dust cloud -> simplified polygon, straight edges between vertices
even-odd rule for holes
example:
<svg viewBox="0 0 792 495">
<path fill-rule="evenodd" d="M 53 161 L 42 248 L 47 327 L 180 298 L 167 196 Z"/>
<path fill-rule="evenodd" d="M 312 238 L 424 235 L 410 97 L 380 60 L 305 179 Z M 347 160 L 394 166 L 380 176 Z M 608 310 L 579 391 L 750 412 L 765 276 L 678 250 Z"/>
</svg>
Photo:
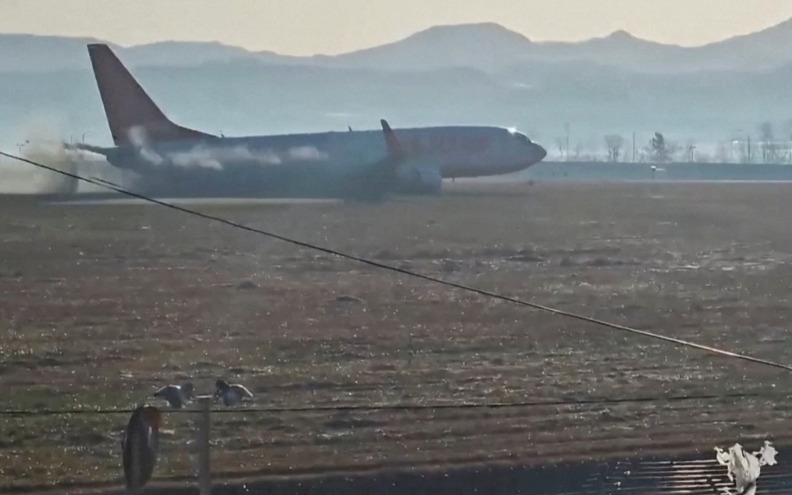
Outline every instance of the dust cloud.
<svg viewBox="0 0 792 495">
<path fill-rule="evenodd" d="M 23 137 L 20 143 L 13 148 L 4 151 L 69 173 L 78 174 L 84 168 L 88 168 L 88 174 L 97 175 L 96 171 L 110 166 L 104 159 L 93 153 L 67 149 L 59 131 L 51 119 L 34 119 L 20 127 L 17 134 Z M 38 168 L 28 163 L 3 157 L 0 160 L 0 194 L 69 194 L 77 192 L 81 183 L 76 179 Z"/>
</svg>

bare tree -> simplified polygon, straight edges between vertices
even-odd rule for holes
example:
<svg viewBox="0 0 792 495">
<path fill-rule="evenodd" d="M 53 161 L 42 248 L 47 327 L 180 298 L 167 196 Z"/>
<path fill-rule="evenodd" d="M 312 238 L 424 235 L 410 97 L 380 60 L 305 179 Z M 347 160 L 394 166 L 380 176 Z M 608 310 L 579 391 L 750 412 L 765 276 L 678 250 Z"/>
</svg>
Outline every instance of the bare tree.
<svg viewBox="0 0 792 495">
<path fill-rule="evenodd" d="M 733 141 L 733 146 L 736 145 L 739 158 L 740 163 L 753 163 L 753 155 L 754 147 L 752 146 L 751 135 L 747 135 L 743 138 L 739 138 Z"/>
<path fill-rule="evenodd" d="M 731 147 L 725 143 L 719 142 L 717 145 L 715 153 L 714 160 L 719 163 L 726 163 L 731 161 Z"/>
<path fill-rule="evenodd" d="M 695 140 L 690 139 L 686 142 L 685 151 L 685 158 L 687 162 L 691 163 L 697 161 L 697 154 L 698 156 L 697 146 Z"/>
<path fill-rule="evenodd" d="M 659 132 L 656 132 L 650 142 L 647 151 L 652 161 L 658 163 L 662 163 L 670 161 L 674 150 L 667 142 L 663 134 Z"/>
<path fill-rule="evenodd" d="M 574 160 L 576 161 L 580 161 L 583 150 L 583 145 L 580 143 L 576 143 L 574 147 Z"/>
<path fill-rule="evenodd" d="M 773 126 L 771 122 L 767 121 L 759 125 L 759 129 L 762 153 L 762 159 L 764 163 L 773 162 L 776 160 L 775 153 Z"/>
<path fill-rule="evenodd" d="M 556 139 L 555 137 L 555 143 L 558 149 L 559 157 L 560 161 L 567 161 L 569 157 L 566 157 L 564 152 L 565 150 L 565 139 L 561 137 L 557 137 Z"/>
<path fill-rule="evenodd" d="M 774 138 L 774 132 L 772 123 L 768 121 L 764 121 L 766 122 L 761 123 L 758 127 L 760 134 L 760 139 L 763 141 L 772 141 Z"/>
<path fill-rule="evenodd" d="M 606 145 L 608 152 L 608 160 L 611 162 L 618 162 L 621 155 L 621 152 L 624 145 L 625 139 L 620 135 L 616 134 L 612 134 L 604 137 Z"/>
</svg>

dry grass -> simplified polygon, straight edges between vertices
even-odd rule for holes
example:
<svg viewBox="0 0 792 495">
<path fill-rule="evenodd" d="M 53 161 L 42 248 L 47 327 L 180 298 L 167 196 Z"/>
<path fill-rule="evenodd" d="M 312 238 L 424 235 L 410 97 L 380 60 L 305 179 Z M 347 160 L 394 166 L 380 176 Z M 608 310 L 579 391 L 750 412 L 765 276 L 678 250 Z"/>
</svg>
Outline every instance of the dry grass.
<svg viewBox="0 0 792 495">
<path fill-rule="evenodd" d="M 128 407 L 147 400 L 158 385 L 192 378 L 199 391 L 209 391 L 218 376 L 245 383 L 265 406 L 311 406 L 407 402 L 547 400 L 731 392 L 779 393 L 789 381 L 785 373 L 590 326 L 376 270 L 151 206 L 45 206 L 7 199 L 0 209 L 0 314 L 6 326 L 0 338 L 0 409 Z M 609 320 L 787 363 L 791 362 L 789 299 L 792 187 L 783 185 L 539 186 L 485 192 L 457 184 L 448 196 L 377 205 L 203 206 L 199 208 L 252 225 L 430 274 Z M 546 407 L 476 411 L 375 412 L 356 414 L 215 415 L 213 468 L 220 473 L 287 473 L 361 467 L 504 460 L 534 464 L 591 457 L 701 448 L 708 455 L 715 444 L 768 437 L 780 442 L 792 440 L 788 411 L 792 402 L 775 397 L 742 401 L 702 401 L 583 407 Z M 8 488 L 68 483 L 112 482 L 120 477 L 119 435 L 127 417 L 111 416 L 0 418 L 0 486 Z M 169 414 L 157 478 L 192 476 L 193 427 L 189 416 Z M 251 291 L 235 288 L 244 279 L 257 284 Z"/>
</svg>

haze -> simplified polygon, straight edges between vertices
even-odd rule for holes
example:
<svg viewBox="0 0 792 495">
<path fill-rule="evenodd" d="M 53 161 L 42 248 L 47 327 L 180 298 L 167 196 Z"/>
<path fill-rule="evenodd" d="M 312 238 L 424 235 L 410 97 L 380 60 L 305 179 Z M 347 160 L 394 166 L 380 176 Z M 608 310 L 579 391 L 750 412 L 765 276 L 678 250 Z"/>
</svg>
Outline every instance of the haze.
<svg viewBox="0 0 792 495">
<path fill-rule="evenodd" d="M 99 0 L 71 0 L 67 4 L 60 0 L 4 0 L 0 5 L 0 32 L 93 37 L 126 45 L 140 44 L 166 40 L 218 41 L 255 50 L 270 50 L 293 55 L 333 54 L 355 50 L 393 41 L 433 25 L 493 21 L 520 32 L 535 41 L 554 40 L 575 41 L 625 30 L 639 37 L 660 42 L 684 45 L 699 45 L 762 29 L 792 17 L 792 3 L 787 0 L 617 0 L 491 0 L 458 0 L 451 4 L 446 0 L 271 0 L 264 2 L 248 0 L 138 0 L 134 2 Z"/>
</svg>

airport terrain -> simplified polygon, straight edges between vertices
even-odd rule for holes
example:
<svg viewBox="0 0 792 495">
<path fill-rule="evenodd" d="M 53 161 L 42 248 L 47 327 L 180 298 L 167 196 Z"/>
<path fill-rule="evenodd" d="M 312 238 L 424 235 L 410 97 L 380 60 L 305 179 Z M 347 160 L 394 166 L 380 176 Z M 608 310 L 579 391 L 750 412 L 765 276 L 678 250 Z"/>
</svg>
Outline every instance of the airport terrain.
<svg viewBox="0 0 792 495">
<path fill-rule="evenodd" d="M 215 414 L 212 420 L 212 467 L 217 479 L 421 466 L 504 463 L 529 466 L 640 455 L 691 453 L 710 459 L 714 448 L 739 442 L 751 450 L 769 438 L 780 447 L 791 443 L 789 372 L 715 356 L 485 298 L 343 260 L 151 205 L 43 205 L 31 198 L 3 197 L 0 211 L 0 314 L 7 327 L 0 337 L 0 409 L 127 408 L 151 398 L 158 385 L 192 379 L 199 393 L 210 392 L 218 376 L 247 385 L 256 396 L 255 406 L 288 408 L 339 405 L 571 401 L 745 393 L 755 397 L 455 410 Z M 197 204 L 195 209 L 422 273 L 619 323 L 785 363 L 792 363 L 789 288 L 792 234 L 787 227 L 792 203 L 792 186 L 784 184 L 454 184 L 444 196 L 411 198 L 379 204 Z M 119 485 L 120 433 L 128 417 L 112 415 L 0 417 L 0 492 L 50 486 Z M 189 415 L 166 413 L 161 455 L 154 482 L 193 479 L 195 426 Z"/>
</svg>

